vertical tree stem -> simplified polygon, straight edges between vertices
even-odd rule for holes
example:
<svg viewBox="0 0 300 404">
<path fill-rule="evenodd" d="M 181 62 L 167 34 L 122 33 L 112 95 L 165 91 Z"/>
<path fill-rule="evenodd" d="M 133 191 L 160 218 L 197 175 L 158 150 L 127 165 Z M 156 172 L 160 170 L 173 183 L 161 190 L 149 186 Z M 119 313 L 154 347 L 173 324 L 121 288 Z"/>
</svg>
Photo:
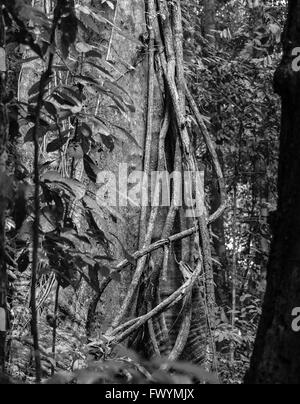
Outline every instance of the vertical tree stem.
<svg viewBox="0 0 300 404">
<path fill-rule="evenodd" d="M 33 242 L 32 265 L 31 296 L 30 306 L 32 315 L 31 320 L 31 331 L 33 339 L 36 374 L 36 382 L 40 384 L 42 375 L 40 351 L 39 346 L 39 342 L 38 319 L 36 303 L 36 288 L 39 254 L 39 238 L 40 216 L 40 184 L 39 161 L 39 140 L 40 118 L 43 102 L 44 94 L 48 80 L 51 76 L 52 72 L 52 67 L 54 59 L 54 51 L 51 47 L 55 41 L 55 32 L 59 17 L 57 14 L 53 22 L 50 44 L 50 51 L 47 69 L 41 76 L 37 103 L 35 115 L 36 117 L 33 133 L 34 149 L 34 181 L 35 185 L 34 200 L 34 208 L 35 214 L 33 228 Z"/>
<path fill-rule="evenodd" d="M 236 289 L 237 267 L 237 234 L 236 230 L 237 220 L 237 189 L 235 184 L 234 188 L 233 207 L 233 226 L 232 224 L 233 231 L 233 255 L 232 278 L 232 313 L 231 320 L 232 332 L 234 332 L 235 325 L 236 319 Z M 232 365 L 234 362 L 234 357 L 235 351 L 234 342 L 231 342 L 230 353 L 231 357 L 230 359 Z"/>
</svg>

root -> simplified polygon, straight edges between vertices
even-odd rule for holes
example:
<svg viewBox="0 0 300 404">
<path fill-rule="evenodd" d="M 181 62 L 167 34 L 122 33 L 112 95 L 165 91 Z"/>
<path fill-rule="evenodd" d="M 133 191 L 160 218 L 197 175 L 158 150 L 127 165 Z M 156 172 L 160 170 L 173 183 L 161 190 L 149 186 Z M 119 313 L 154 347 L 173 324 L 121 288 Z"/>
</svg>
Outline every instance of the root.
<svg viewBox="0 0 300 404">
<path fill-rule="evenodd" d="M 155 316 L 159 315 L 162 312 L 171 307 L 182 300 L 189 294 L 196 282 L 199 278 L 201 273 L 202 267 L 200 264 L 196 269 L 189 279 L 178 289 L 171 295 L 149 312 L 144 315 L 129 321 L 125 323 L 119 328 L 118 333 L 116 329 L 112 333 L 108 332 L 106 335 L 107 340 L 109 341 L 109 345 L 112 346 L 121 342 L 130 336 L 134 332 Z"/>
</svg>

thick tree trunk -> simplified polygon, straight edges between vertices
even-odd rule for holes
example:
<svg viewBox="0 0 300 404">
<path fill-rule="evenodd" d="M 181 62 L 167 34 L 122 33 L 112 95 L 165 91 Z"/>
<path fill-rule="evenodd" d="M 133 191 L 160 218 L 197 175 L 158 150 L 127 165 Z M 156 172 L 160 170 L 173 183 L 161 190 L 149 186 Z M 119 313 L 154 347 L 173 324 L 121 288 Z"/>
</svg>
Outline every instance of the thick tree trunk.
<svg viewBox="0 0 300 404">
<path fill-rule="evenodd" d="M 284 54 L 282 62 L 275 75 L 275 90 L 282 96 L 282 125 L 280 143 L 279 186 L 279 198 L 270 259 L 268 267 L 267 288 L 263 310 L 250 369 L 246 377 L 246 383 L 261 384 L 300 384 L 300 335 L 292 328 L 293 319 L 292 313 L 295 307 L 300 307 L 300 217 L 299 213 L 300 199 L 300 138 L 299 134 L 300 122 L 300 75 L 293 66 L 293 49 L 300 46 L 300 0 L 289 0 L 289 14 L 283 37 Z"/>
<path fill-rule="evenodd" d="M 143 149 L 146 129 L 147 91 L 147 54 L 141 51 L 139 40 L 146 30 L 146 17 L 144 2 L 139 0 L 120 0 L 116 2 L 114 11 L 100 0 L 88 0 L 81 2 L 93 7 L 106 18 L 114 23 L 125 35 L 120 35 L 117 29 L 99 24 L 99 35 L 92 33 L 89 42 L 95 46 L 103 45 L 99 50 L 110 67 L 117 84 L 125 90 L 131 98 L 135 107 L 135 112 L 128 111 L 127 116 L 114 113 L 113 108 L 110 115 L 106 106 L 111 104 L 111 100 L 105 100 L 99 112 L 104 118 L 112 121 L 131 134 L 135 139 L 140 148 L 121 130 L 115 134 L 120 137 L 112 152 L 104 151 L 95 152 L 92 157 L 97 163 L 100 169 L 116 176 L 117 182 L 123 180 L 119 177 L 120 173 L 129 175 L 134 171 L 142 170 Z M 92 338 L 106 331 L 117 314 L 127 289 L 128 283 L 131 276 L 129 267 L 121 274 L 122 282 L 112 281 L 100 299 L 84 281 L 76 296 L 72 288 L 61 290 L 59 300 L 59 308 L 67 317 L 62 327 L 66 329 L 68 325 L 80 335 L 85 333 Z M 110 238 L 113 244 L 111 253 L 117 261 L 124 258 L 124 252 L 118 238 L 129 253 L 138 250 L 138 237 L 140 208 L 133 206 L 128 200 L 113 207 L 118 213 L 117 221 L 99 207 L 97 214 L 98 223 L 107 236 L 114 234 Z M 28 91 L 38 79 L 43 67 L 40 60 L 23 64 L 20 79 L 19 97 L 21 102 L 28 102 Z M 153 122 L 154 131 L 159 129 L 163 112 L 161 100 L 161 94 L 157 91 L 154 105 L 155 115 Z M 31 145 L 27 143 L 22 155 L 22 162 L 25 167 L 30 165 L 32 153 Z M 40 321 L 41 337 L 46 335 L 42 333 L 47 330 Z M 127 164 L 128 172 L 124 172 Z M 80 216 L 77 208 L 76 216 Z M 103 280 L 99 274 L 99 282 Z M 79 229 L 84 232 L 84 227 Z M 95 103 L 96 99 L 90 102 Z"/>
<path fill-rule="evenodd" d="M 7 272 L 5 256 L 5 246 L 6 242 L 5 227 L 5 213 L 7 206 L 8 178 L 6 174 L 7 155 L 6 146 L 7 148 L 8 126 L 7 102 L 6 81 L 6 75 L 7 71 L 6 66 L 5 31 L 2 10 L 0 10 L 0 372 L 4 370 L 5 365 L 6 335 L 7 327 L 6 323 L 7 319 Z"/>
</svg>

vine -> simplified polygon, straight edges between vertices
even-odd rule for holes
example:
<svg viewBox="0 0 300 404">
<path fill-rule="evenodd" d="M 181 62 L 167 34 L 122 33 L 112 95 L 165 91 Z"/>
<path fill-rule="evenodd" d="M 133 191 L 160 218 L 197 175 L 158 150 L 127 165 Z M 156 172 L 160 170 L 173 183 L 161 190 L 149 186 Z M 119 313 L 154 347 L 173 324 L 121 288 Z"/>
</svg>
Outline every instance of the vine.
<svg viewBox="0 0 300 404">
<path fill-rule="evenodd" d="M 150 340 L 155 355 L 160 356 L 162 348 L 158 339 L 161 333 L 166 342 L 169 332 L 166 322 L 166 311 L 182 300 L 182 313 L 177 335 L 169 352 L 169 359 L 175 360 L 181 356 L 188 341 L 192 318 L 192 289 L 195 288 L 204 269 L 208 303 L 207 323 L 214 312 L 214 287 L 211 262 L 210 241 L 208 226 L 222 214 L 226 207 L 225 189 L 223 175 L 214 144 L 185 81 L 182 42 L 181 10 L 179 1 L 168 2 L 164 0 L 149 0 L 146 7 L 149 33 L 148 78 L 148 96 L 147 129 L 144 153 L 144 171 L 149 175 L 150 163 L 150 152 L 157 147 L 158 157 L 157 170 L 165 169 L 165 156 L 171 151 L 165 149 L 167 137 L 172 129 L 172 140 L 175 144 L 173 158 L 175 171 L 182 171 L 183 167 L 193 172 L 197 171 L 198 163 L 186 125 L 186 99 L 198 124 L 214 165 L 219 184 L 219 189 L 221 196 L 221 206 L 209 217 L 204 213 L 198 219 L 194 213 L 195 226 L 188 229 L 181 228 L 181 233 L 174 232 L 179 211 L 180 189 L 174 189 L 170 208 L 166 216 L 160 241 L 150 244 L 159 208 L 152 207 L 146 232 L 147 208 L 142 208 L 140 227 L 140 250 L 131 255 L 136 262 L 136 268 L 120 311 L 105 336 L 110 346 L 127 338 L 147 323 Z M 181 261 L 178 266 L 186 283 L 165 299 L 160 300 L 162 284 L 167 280 L 170 263 L 170 248 L 174 243 L 192 237 L 198 235 L 198 263 L 195 270 L 186 271 L 187 266 Z M 157 47 L 163 80 L 158 81 L 166 84 L 165 92 L 166 112 L 159 139 L 158 145 L 152 137 L 154 61 L 154 43 Z M 131 309 L 134 298 L 139 291 L 139 284 L 148 267 L 147 258 L 154 250 L 160 250 L 148 275 L 150 289 L 155 289 L 146 297 L 148 301 L 145 314 L 124 323 L 123 321 Z M 114 273 L 119 272 L 130 263 L 126 258 L 115 267 Z M 112 278 L 108 277 L 100 285 L 99 295 L 103 293 Z M 200 193 L 196 191 L 197 206 L 206 206 Z M 154 196 L 159 199 L 159 190 L 156 186 Z M 170 127 L 170 116 L 174 118 Z M 214 351 L 213 340 L 211 343 Z"/>
</svg>

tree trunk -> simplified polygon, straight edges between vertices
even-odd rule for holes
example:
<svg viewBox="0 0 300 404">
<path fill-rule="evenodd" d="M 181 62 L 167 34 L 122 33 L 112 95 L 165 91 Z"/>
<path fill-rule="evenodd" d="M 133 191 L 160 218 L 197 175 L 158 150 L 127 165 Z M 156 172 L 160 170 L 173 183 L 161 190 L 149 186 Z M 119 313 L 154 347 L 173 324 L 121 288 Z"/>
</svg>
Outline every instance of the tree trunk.
<svg viewBox="0 0 300 404">
<path fill-rule="evenodd" d="M 211 44 L 214 44 L 215 40 L 215 27 L 216 7 L 215 0 L 204 0 L 204 14 L 203 29 L 203 33 L 204 35 Z"/>
<path fill-rule="evenodd" d="M 112 153 L 95 156 L 100 168 L 106 171 L 110 171 L 118 176 L 121 169 L 125 175 L 123 167 L 128 166 L 128 176 L 134 171 L 143 170 L 143 150 L 146 133 L 147 109 L 147 51 L 141 54 L 139 45 L 112 29 L 106 34 L 110 46 L 106 58 L 119 72 L 116 78 L 120 78 L 117 83 L 127 91 L 133 101 L 136 110 L 129 115 L 129 121 L 123 120 L 117 123 L 129 131 L 141 147 L 140 149 L 129 140 L 117 145 Z M 125 33 L 138 40 L 147 32 L 146 21 L 145 2 L 138 0 L 119 0 L 112 12 L 107 6 L 105 10 L 107 19 L 108 18 Z M 140 207 L 135 207 L 127 199 L 126 206 L 119 206 L 119 211 L 125 221 L 116 223 L 106 219 L 108 230 L 120 240 L 128 252 L 132 253 L 139 248 L 139 231 Z M 121 283 L 112 283 L 107 289 L 103 297 L 103 303 L 99 308 L 98 314 L 102 313 L 101 317 L 103 321 L 101 325 L 98 320 L 96 327 L 104 332 L 118 314 L 120 306 L 125 295 L 131 276 L 131 272 L 125 269 Z M 161 121 L 163 117 L 162 95 L 156 85 L 156 89 L 154 98 L 152 128 L 154 137 L 158 137 Z M 122 259 L 124 254 L 118 242 L 115 242 L 114 257 Z M 100 0 L 91 2 L 100 12 L 104 9 Z M 133 66 L 134 70 L 129 71 L 128 66 Z M 113 120 L 115 117 L 105 117 Z"/>
<path fill-rule="evenodd" d="M 284 57 L 275 75 L 275 89 L 282 99 L 282 124 L 280 140 L 280 154 L 278 187 L 279 195 L 278 207 L 274 229 L 274 237 L 271 248 L 271 253 L 268 266 L 267 287 L 262 316 L 257 336 L 250 369 L 246 376 L 246 383 L 259 384 L 300 384 L 300 338 L 292 324 L 294 319 L 292 313 L 295 308 L 300 306 L 300 217 L 299 213 L 300 199 L 300 158 L 300 138 L 299 134 L 300 122 L 300 77 L 293 64 L 293 49 L 300 46 L 300 0 L 290 0 L 288 17 L 283 36 Z"/>
<path fill-rule="evenodd" d="M 8 137 L 8 118 L 7 107 L 6 76 L 7 72 L 6 65 L 6 50 L 5 29 L 2 11 L 0 8 L 0 372 L 4 371 L 5 363 L 7 321 L 7 273 L 5 253 L 6 245 L 5 222 L 5 214 L 7 207 L 9 178 L 6 174 L 7 154 L 6 150 Z"/>
</svg>

